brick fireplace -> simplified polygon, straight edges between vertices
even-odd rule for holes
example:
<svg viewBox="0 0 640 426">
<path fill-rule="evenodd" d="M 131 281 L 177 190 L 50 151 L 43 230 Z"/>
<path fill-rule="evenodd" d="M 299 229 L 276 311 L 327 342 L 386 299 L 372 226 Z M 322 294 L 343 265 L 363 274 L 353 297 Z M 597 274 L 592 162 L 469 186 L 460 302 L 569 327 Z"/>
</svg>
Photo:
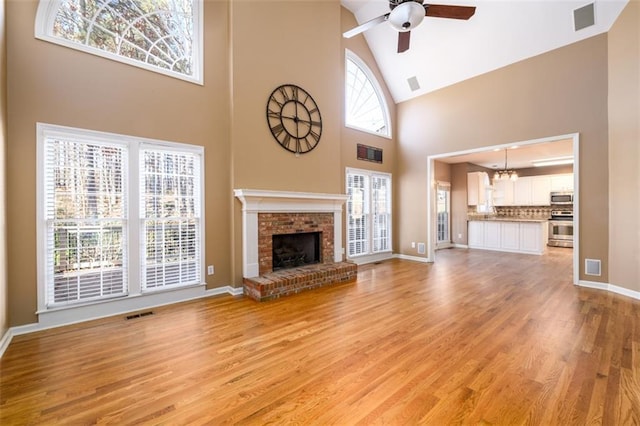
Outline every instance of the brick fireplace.
<svg viewBox="0 0 640 426">
<path fill-rule="evenodd" d="M 341 194 L 329 194 L 237 189 L 233 193 L 242 202 L 243 234 L 243 273 L 245 288 L 245 294 L 257 300 L 265 300 L 334 282 L 342 282 L 355 279 L 358 270 L 354 264 L 342 261 L 342 207 L 347 197 Z M 273 235 L 307 233 L 320 233 L 320 249 L 319 262 L 313 265 L 285 269 L 273 272 Z"/>
</svg>

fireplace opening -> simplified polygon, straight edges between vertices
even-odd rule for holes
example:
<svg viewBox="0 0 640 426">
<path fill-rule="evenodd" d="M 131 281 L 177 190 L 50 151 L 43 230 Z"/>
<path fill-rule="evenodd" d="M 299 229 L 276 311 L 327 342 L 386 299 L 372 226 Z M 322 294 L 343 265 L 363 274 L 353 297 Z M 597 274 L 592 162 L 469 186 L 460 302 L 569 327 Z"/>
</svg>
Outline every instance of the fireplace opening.
<svg viewBox="0 0 640 426">
<path fill-rule="evenodd" d="M 321 232 L 309 232 L 307 233 L 282 234 L 272 235 L 272 246 L 273 250 L 272 257 L 272 268 L 274 271 L 282 269 L 304 266 L 321 262 L 320 253 Z"/>
</svg>

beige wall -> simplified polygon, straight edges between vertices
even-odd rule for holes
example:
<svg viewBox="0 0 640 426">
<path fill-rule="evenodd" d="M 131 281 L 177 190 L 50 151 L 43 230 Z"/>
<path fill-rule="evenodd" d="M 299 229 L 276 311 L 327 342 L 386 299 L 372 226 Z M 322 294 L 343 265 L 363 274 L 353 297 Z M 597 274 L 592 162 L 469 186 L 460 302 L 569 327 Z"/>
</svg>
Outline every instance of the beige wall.
<svg viewBox="0 0 640 426">
<path fill-rule="evenodd" d="M 231 276 L 230 232 L 229 227 L 231 206 L 229 121 L 228 6 L 226 2 L 206 1 L 204 9 L 205 33 L 204 86 L 194 84 L 35 39 L 33 34 L 37 1 L 8 1 L 6 12 L 7 19 L 8 91 L 8 168 L 8 212 L 9 273 L 10 321 L 12 326 L 38 322 L 35 313 L 37 304 L 36 281 L 36 123 L 41 122 L 199 145 L 205 147 L 205 165 L 206 263 L 216 265 L 216 274 L 207 278 L 207 287 L 213 287 L 230 284 Z"/>
<path fill-rule="evenodd" d="M 342 108 L 340 117 L 341 127 L 341 165 L 340 172 L 341 182 L 340 193 L 344 193 L 346 185 L 345 180 L 345 169 L 349 167 L 388 173 L 392 173 L 392 201 L 394 206 L 398 206 L 396 165 L 397 129 L 397 119 L 396 106 L 390 93 L 387 88 L 373 56 L 363 35 L 361 35 L 346 39 L 341 37 L 340 61 L 341 81 L 344 81 L 345 69 L 345 49 L 349 49 L 365 62 L 376 78 L 382 89 L 389 111 L 392 134 L 391 138 L 384 137 L 344 127 L 344 108 Z M 375 147 L 383 150 L 383 163 L 380 164 L 357 159 L 357 143 Z M 340 34 L 359 25 L 352 14 L 346 8 L 341 8 L 341 21 Z M 344 105 L 344 84 L 340 84 L 340 105 Z M 394 231 L 392 246 L 394 253 L 397 248 L 397 237 Z M 393 230 L 399 226 L 396 215 L 393 219 Z M 343 235 L 346 235 L 346 229 L 343 229 Z M 347 221 L 342 221 L 344 226 Z"/>
<path fill-rule="evenodd" d="M 7 257 L 6 216 L 6 164 L 7 134 L 6 109 L 7 102 L 6 91 L 7 87 L 6 82 L 6 47 L 5 24 L 5 0 L 0 0 L 0 340 L 9 328 L 9 314 Z"/>
<path fill-rule="evenodd" d="M 610 194 L 609 249 L 609 283 L 640 292 L 640 224 L 640 136 L 640 1 L 630 1 L 610 31 L 608 36 L 609 68 L 609 187 Z"/>
<path fill-rule="evenodd" d="M 410 242 L 427 238 L 426 210 L 427 157 L 431 155 L 566 134 L 580 131 L 581 194 L 580 203 L 580 265 L 584 265 L 584 258 L 602 259 L 603 275 L 598 279 L 606 282 L 608 275 L 608 186 L 607 173 L 591 173 L 592 169 L 602 171 L 602 164 L 607 162 L 607 38 L 605 34 L 564 47 L 437 91 L 398 105 L 400 198 L 405 201 L 395 210 L 403 225 L 400 230 L 399 251 L 410 254 Z"/>
</svg>

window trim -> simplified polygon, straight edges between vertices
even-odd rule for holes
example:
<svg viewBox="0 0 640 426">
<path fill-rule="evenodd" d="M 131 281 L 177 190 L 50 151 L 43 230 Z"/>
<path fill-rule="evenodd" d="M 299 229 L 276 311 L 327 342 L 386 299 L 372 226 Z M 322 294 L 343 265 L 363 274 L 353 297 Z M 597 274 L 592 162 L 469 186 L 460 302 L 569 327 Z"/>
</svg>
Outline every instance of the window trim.
<svg viewBox="0 0 640 426">
<path fill-rule="evenodd" d="M 203 31 L 203 0 L 193 0 L 194 23 L 193 58 L 193 75 L 187 75 L 172 71 L 106 51 L 51 35 L 53 30 L 53 24 L 60 6 L 60 0 L 39 0 L 37 9 L 34 32 L 35 38 L 55 44 L 136 67 L 200 85 L 204 85 L 203 59 L 203 46 L 204 42 Z"/>
<path fill-rule="evenodd" d="M 36 126 L 37 154 L 36 188 L 37 226 L 36 230 L 37 242 L 37 315 L 83 309 L 89 318 L 105 316 L 134 309 L 138 306 L 143 306 L 145 302 L 133 301 L 137 299 L 160 300 L 160 304 L 173 303 L 186 298 L 201 297 L 205 286 L 205 194 L 204 147 L 195 145 L 75 128 L 37 122 Z M 128 291 L 126 295 L 96 300 L 84 301 L 63 305 L 47 306 L 47 272 L 46 268 L 47 250 L 46 234 L 47 235 L 45 194 L 45 140 L 50 137 L 59 137 L 67 140 L 98 143 L 118 144 L 126 147 L 128 151 L 128 214 L 125 219 L 127 223 L 128 263 Z M 198 260 L 200 267 L 200 283 L 176 287 L 159 288 L 150 291 L 143 289 L 140 275 L 141 259 L 141 220 L 138 159 L 140 150 L 148 145 L 165 149 L 194 153 L 199 156 L 200 168 L 200 186 L 199 190 L 200 204 L 200 249 Z M 73 314 L 59 316 L 63 323 L 74 322 L 78 320 Z M 105 306 L 117 302 L 115 307 Z M 99 309 L 95 306 L 105 305 Z"/>
<path fill-rule="evenodd" d="M 391 173 L 374 171 L 370 170 L 347 167 L 345 171 L 345 193 L 348 193 L 348 174 L 355 174 L 364 175 L 368 177 L 368 207 L 370 211 L 368 221 L 368 252 L 355 255 L 349 255 L 349 227 L 348 208 L 345 207 L 345 228 L 346 232 L 345 239 L 345 254 L 348 259 L 360 264 L 376 261 L 391 257 L 393 253 L 393 181 Z M 373 212 L 372 187 L 371 178 L 375 176 L 388 178 L 390 191 L 389 198 L 390 213 L 389 214 L 389 249 L 380 251 L 374 251 L 373 236 L 374 217 Z"/>
<path fill-rule="evenodd" d="M 392 139 L 393 131 L 388 104 L 381 86 L 377 79 L 371 70 L 361 58 L 349 49 L 345 49 L 345 64 L 344 69 L 345 75 L 344 108 L 344 119 L 345 127 L 388 139 Z M 364 128 L 347 123 L 347 92 L 348 70 L 347 61 L 350 60 L 356 64 L 365 75 L 373 87 L 375 93 L 382 108 L 384 118 L 388 129 L 387 133 L 378 133 L 365 128 Z"/>
</svg>

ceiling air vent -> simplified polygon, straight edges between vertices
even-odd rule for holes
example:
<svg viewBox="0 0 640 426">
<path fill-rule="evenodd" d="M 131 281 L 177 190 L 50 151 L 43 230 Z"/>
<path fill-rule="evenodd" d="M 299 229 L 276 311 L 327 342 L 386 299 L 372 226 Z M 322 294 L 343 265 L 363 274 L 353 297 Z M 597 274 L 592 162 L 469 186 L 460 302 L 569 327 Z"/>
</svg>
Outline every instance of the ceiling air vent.
<svg viewBox="0 0 640 426">
<path fill-rule="evenodd" d="M 412 91 L 415 91 L 419 89 L 420 87 L 416 76 L 414 76 L 407 79 L 409 86 Z"/>
<path fill-rule="evenodd" d="M 578 8 L 573 11 L 574 25 L 574 31 L 578 31 L 580 30 L 594 25 L 595 23 L 594 3 L 591 3 L 579 8 Z"/>
</svg>

